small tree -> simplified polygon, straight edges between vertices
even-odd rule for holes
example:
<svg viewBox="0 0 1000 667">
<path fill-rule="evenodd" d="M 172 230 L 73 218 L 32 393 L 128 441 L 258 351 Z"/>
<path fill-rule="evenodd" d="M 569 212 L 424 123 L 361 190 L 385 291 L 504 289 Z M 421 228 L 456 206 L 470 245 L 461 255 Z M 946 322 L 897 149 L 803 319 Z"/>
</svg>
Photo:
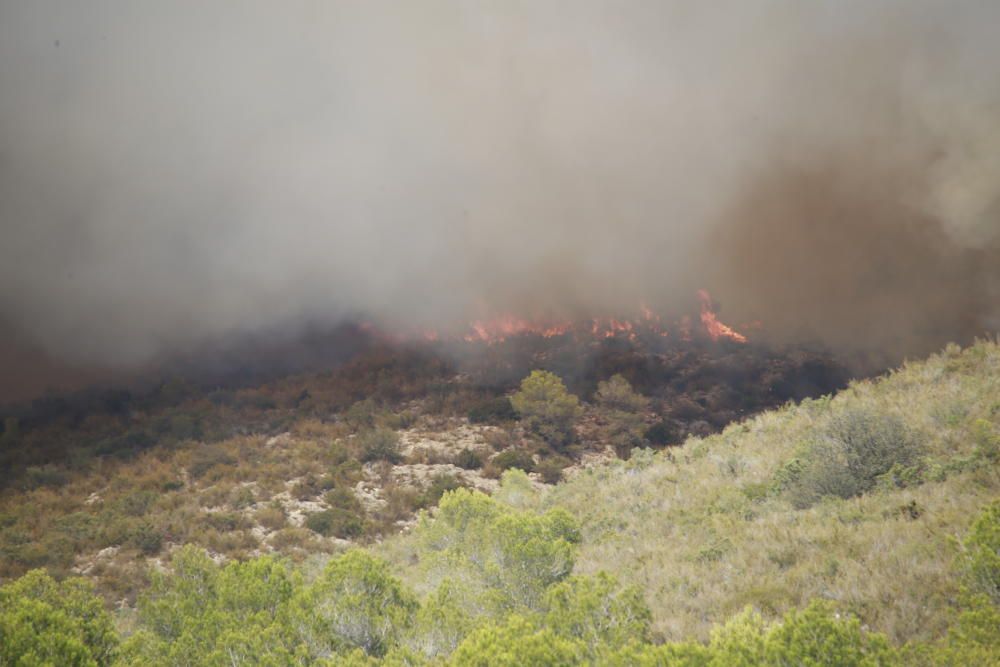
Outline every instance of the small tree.
<svg viewBox="0 0 1000 667">
<path fill-rule="evenodd" d="M 561 448 L 573 441 L 573 426 L 581 411 L 578 398 L 568 392 L 561 379 L 556 375 L 547 371 L 535 370 L 521 382 L 520 390 L 513 395 L 510 402 L 530 430 L 554 447 Z"/>
<path fill-rule="evenodd" d="M 595 398 L 598 405 L 608 410 L 614 410 L 631 413 L 641 413 L 648 409 L 648 399 L 635 391 L 627 380 L 621 374 L 616 374 L 606 381 L 599 382 Z"/>
<path fill-rule="evenodd" d="M 58 583 L 42 570 L 32 570 L 19 579 L 0 587 L 0 665 L 111 665 L 118 643 L 113 620 L 94 591 L 90 582 L 75 577 Z"/>
<path fill-rule="evenodd" d="M 627 459 L 633 448 L 643 444 L 645 428 L 643 414 L 648 408 L 648 399 L 634 391 L 626 379 L 620 375 L 615 375 L 608 380 L 600 383 L 594 397 L 604 423 L 603 436 L 614 448 L 619 457 Z"/>
<path fill-rule="evenodd" d="M 388 564 L 361 551 L 353 550 L 329 562 L 321 575 L 296 601 L 293 616 L 293 625 L 300 636 L 300 643 L 310 653 L 318 657 L 359 649 L 372 656 L 381 656 L 396 644 L 400 633 L 408 628 L 418 607 L 417 599 L 390 573 Z"/>
</svg>

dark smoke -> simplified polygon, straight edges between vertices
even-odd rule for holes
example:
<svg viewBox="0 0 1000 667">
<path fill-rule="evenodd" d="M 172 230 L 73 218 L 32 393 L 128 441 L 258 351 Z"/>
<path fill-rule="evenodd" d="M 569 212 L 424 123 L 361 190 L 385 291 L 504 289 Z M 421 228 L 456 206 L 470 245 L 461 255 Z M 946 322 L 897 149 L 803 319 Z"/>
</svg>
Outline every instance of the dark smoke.
<svg viewBox="0 0 1000 667">
<path fill-rule="evenodd" d="M 710 287 L 730 321 L 762 320 L 769 337 L 813 340 L 881 359 L 916 353 L 1000 327 L 997 245 L 1000 226 L 1000 40 L 1000 3 L 897 0 L 876 3 L 794 2 L 501 2 L 259 1 L 95 2 L 0 0 L 0 300 L 9 355 L 28 348 L 57 363 L 122 369 L 252 336 L 291 340 L 298 332 L 360 318 L 413 327 L 446 327 L 497 310 L 568 315 L 632 311 L 640 300 L 666 313 L 689 309 L 697 287 Z M 2 375 L 7 395 L 29 385 L 23 366 Z"/>
</svg>

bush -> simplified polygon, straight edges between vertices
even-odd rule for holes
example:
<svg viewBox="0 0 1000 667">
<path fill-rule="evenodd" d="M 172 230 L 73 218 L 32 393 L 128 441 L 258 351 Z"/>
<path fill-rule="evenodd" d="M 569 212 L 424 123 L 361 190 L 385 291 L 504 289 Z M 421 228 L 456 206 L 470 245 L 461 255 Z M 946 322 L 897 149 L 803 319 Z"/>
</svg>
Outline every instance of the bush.
<svg viewBox="0 0 1000 667">
<path fill-rule="evenodd" d="M 331 490 L 324 495 L 324 501 L 332 507 L 350 511 L 358 514 L 363 513 L 363 508 L 360 501 L 352 490 L 346 487 L 338 487 Z"/>
<path fill-rule="evenodd" d="M 259 509 L 255 514 L 255 518 L 260 525 L 269 530 L 276 531 L 285 527 L 287 522 L 287 515 L 283 507 L 278 502 L 276 504 Z"/>
<path fill-rule="evenodd" d="M 465 448 L 456 455 L 453 461 L 454 465 L 467 470 L 472 470 L 481 468 L 484 462 L 482 454 L 469 448 Z"/>
<path fill-rule="evenodd" d="M 551 484 L 555 484 L 562 480 L 563 473 L 563 469 L 569 466 L 572 462 L 567 458 L 559 455 L 545 458 L 538 464 L 537 471 L 545 483 Z"/>
<path fill-rule="evenodd" d="M 423 519 L 418 529 L 427 565 L 458 580 L 472 584 L 475 590 L 487 589 L 477 605 L 482 609 L 491 609 L 498 613 L 539 609 L 544 591 L 551 585 L 565 578 L 572 571 L 577 543 L 580 538 L 578 525 L 570 515 L 559 508 L 543 515 L 516 511 L 477 491 L 457 490 L 444 495 L 434 520 Z"/>
<path fill-rule="evenodd" d="M 468 417 L 470 422 L 475 423 L 490 423 L 495 424 L 514 420 L 518 417 L 509 398 L 502 396 L 474 404 L 468 411 Z"/>
<path fill-rule="evenodd" d="M 922 448 L 910 430 L 897 418 L 868 411 L 852 410 L 834 417 L 817 440 L 808 445 L 800 462 L 794 466 L 785 466 L 781 483 L 788 490 L 793 504 L 798 507 L 810 506 L 824 496 L 851 498 L 872 490 L 883 476 L 892 475 L 894 484 L 901 485 L 916 477 L 915 471 L 920 462 Z"/>
<path fill-rule="evenodd" d="M 305 519 L 306 527 L 319 534 L 326 537 L 332 536 L 344 539 L 356 538 L 364 533 L 364 520 L 353 512 L 339 508 L 330 509 L 310 514 Z"/>
<path fill-rule="evenodd" d="M 642 412 L 648 409 L 648 399 L 635 391 L 627 380 L 621 374 L 616 374 L 606 381 L 600 382 L 594 397 L 596 404 L 606 410 L 614 410 L 635 413 Z"/>
<path fill-rule="evenodd" d="M 491 461 L 494 467 L 502 471 L 515 468 L 528 472 L 533 472 L 535 468 L 535 464 L 531 455 L 527 452 L 521 449 L 510 449 L 495 456 Z"/>
<path fill-rule="evenodd" d="M 130 539 L 130 543 L 145 555 L 149 556 L 157 554 L 161 550 L 163 541 L 163 536 L 162 532 L 149 523 L 141 523 L 134 531 Z"/>
<path fill-rule="evenodd" d="M 573 576 L 550 587 L 545 596 L 545 626 L 564 636 L 577 638 L 585 643 L 592 656 L 602 651 L 648 640 L 652 615 L 643 599 L 642 593 L 636 586 L 621 588 L 615 578 L 601 571 L 595 577 Z"/>
<path fill-rule="evenodd" d="M 583 663 L 585 648 L 578 640 L 559 636 L 547 628 L 540 628 L 525 618 L 515 615 L 501 625 L 489 625 L 470 634 L 458 647 L 452 657 L 451 663 L 457 667 L 520 667 L 524 665 L 569 665 Z"/>
<path fill-rule="evenodd" d="M 529 429 L 555 448 L 561 448 L 572 442 L 574 438 L 573 425 L 581 413 L 578 397 L 568 393 L 561 379 L 553 373 L 536 370 L 521 382 L 520 389 L 509 401 Z"/>
<path fill-rule="evenodd" d="M 665 420 L 661 420 L 647 429 L 642 436 L 652 445 L 663 447 L 661 446 L 677 445 L 683 442 L 683 431 L 677 427 L 673 422 Z"/>
<path fill-rule="evenodd" d="M 993 501 L 974 522 L 963 544 L 966 553 L 969 576 L 973 590 L 989 597 L 995 605 L 1000 605 L 1000 501 Z"/>
<path fill-rule="evenodd" d="M 423 508 L 435 506 L 446 492 L 455 490 L 466 486 L 461 480 L 454 475 L 448 474 L 439 474 L 432 479 L 431 483 L 420 495 L 417 500 L 417 506 Z"/>
<path fill-rule="evenodd" d="M 380 656 L 397 643 L 399 634 L 409 626 L 418 604 L 414 596 L 391 574 L 386 563 L 360 551 L 353 550 L 330 562 L 315 583 L 296 600 L 296 625 L 302 638 L 302 644 L 319 657 L 358 648 L 369 655 Z"/>
<path fill-rule="evenodd" d="M 113 661 L 118 642 L 112 619 L 88 582 L 77 578 L 57 582 L 42 570 L 33 570 L 17 580 L 0 587 L 0 665 L 110 665 Z"/>
<path fill-rule="evenodd" d="M 398 464 L 401 460 L 399 449 L 399 438 L 395 431 L 383 428 L 376 428 L 364 431 L 357 436 L 357 443 L 361 453 L 361 461 L 368 462 L 380 460 Z"/>
<path fill-rule="evenodd" d="M 237 461 L 226 450 L 218 446 L 206 445 L 200 445 L 195 450 L 188 470 L 191 477 L 197 479 L 206 475 L 209 471 L 217 466 L 233 466 Z"/>
</svg>

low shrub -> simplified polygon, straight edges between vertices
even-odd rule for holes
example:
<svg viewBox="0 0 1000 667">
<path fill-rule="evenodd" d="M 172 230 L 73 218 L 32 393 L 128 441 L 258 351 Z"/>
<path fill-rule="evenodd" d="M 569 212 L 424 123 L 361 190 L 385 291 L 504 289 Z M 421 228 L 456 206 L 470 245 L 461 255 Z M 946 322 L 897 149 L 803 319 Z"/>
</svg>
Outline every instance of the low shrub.
<svg viewBox="0 0 1000 667">
<path fill-rule="evenodd" d="M 509 399 L 505 396 L 499 397 L 479 402 L 471 406 L 467 414 L 471 423 L 490 423 L 495 424 L 512 421 L 517 419 L 517 415 Z"/>
<path fill-rule="evenodd" d="M 551 484 L 555 484 L 561 481 L 563 476 L 563 469 L 572 464 L 572 462 L 569 458 L 557 455 L 552 457 L 544 458 L 537 466 L 536 470 L 542 478 L 545 483 Z"/>
<path fill-rule="evenodd" d="M 512 468 L 517 468 L 526 472 L 533 472 L 535 468 L 535 464 L 531 455 L 524 450 L 515 448 L 503 452 L 495 456 L 491 461 L 494 466 L 502 471 Z"/>
<path fill-rule="evenodd" d="M 417 503 L 419 508 L 424 508 L 436 505 L 445 493 L 457 489 L 466 487 L 462 480 L 451 474 L 439 474 L 432 479 L 431 484 L 419 495 Z"/>
<path fill-rule="evenodd" d="M 988 596 L 994 604 L 1000 605 L 1000 501 L 993 501 L 974 522 L 963 544 L 966 553 L 967 569 L 971 586 L 975 592 Z"/>
<path fill-rule="evenodd" d="M 800 461 L 784 466 L 781 472 L 781 486 L 786 489 L 793 504 L 797 507 L 808 507 L 826 495 L 848 499 L 871 491 L 885 475 L 893 486 L 904 486 L 919 481 L 918 469 L 923 448 L 911 430 L 899 418 L 865 410 L 850 410 L 834 417 L 816 440 L 807 445 Z"/>
<path fill-rule="evenodd" d="M 484 460 L 482 454 L 469 448 L 465 448 L 456 455 L 453 460 L 454 465 L 467 470 L 474 470 L 482 467 Z"/>
<path fill-rule="evenodd" d="M 223 448 L 216 446 L 207 446 L 203 445 L 196 448 L 191 460 L 188 471 L 192 478 L 198 479 L 204 476 L 213 468 L 217 466 L 233 466 L 237 461 Z"/>
<path fill-rule="evenodd" d="M 363 508 L 361 503 L 355 494 L 350 488 L 342 487 L 337 487 L 324 494 L 324 501 L 332 507 L 354 512 L 357 513 L 363 513 Z"/>
<path fill-rule="evenodd" d="M 330 509 L 310 514 L 306 517 L 305 526 L 311 530 L 325 537 L 331 536 L 346 539 L 356 538 L 363 534 L 365 526 L 363 519 L 353 512 L 339 508 Z"/>
<path fill-rule="evenodd" d="M 287 514 L 282 506 L 276 503 L 257 510 L 254 516 L 258 523 L 265 528 L 272 531 L 276 531 L 285 527 L 287 523 Z"/>
<path fill-rule="evenodd" d="M 385 428 L 375 428 L 364 431 L 357 436 L 357 442 L 360 452 L 362 461 L 367 462 L 382 460 L 392 463 L 397 463 L 401 461 L 401 455 L 399 449 L 399 437 L 396 432 Z"/>
<path fill-rule="evenodd" d="M 135 529 L 129 541 L 131 545 L 136 548 L 145 555 L 149 556 L 157 554 L 161 550 L 163 542 L 163 533 L 151 524 L 147 523 L 141 523 Z"/>
<path fill-rule="evenodd" d="M 661 420 L 647 428 L 643 435 L 644 439 L 648 441 L 651 445 L 659 447 L 683 444 L 684 434 L 682 429 L 678 428 L 674 422 L 667 420 Z"/>
</svg>

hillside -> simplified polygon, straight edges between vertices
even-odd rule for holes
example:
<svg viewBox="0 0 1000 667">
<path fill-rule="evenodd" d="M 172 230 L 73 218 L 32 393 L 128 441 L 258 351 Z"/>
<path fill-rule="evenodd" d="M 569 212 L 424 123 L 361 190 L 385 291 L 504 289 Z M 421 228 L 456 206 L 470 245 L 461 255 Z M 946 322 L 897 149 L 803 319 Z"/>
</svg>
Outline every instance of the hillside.
<svg viewBox="0 0 1000 667">
<path fill-rule="evenodd" d="M 94 579 L 109 602 L 131 606 L 148 580 L 148 571 L 184 543 L 204 547 L 219 561 L 277 552 L 296 561 L 372 542 L 413 525 L 418 510 L 434 506 L 445 491 L 463 486 L 492 491 L 503 471 L 514 466 L 530 471 L 537 484 L 555 482 L 588 462 L 626 456 L 634 446 L 675 446 L 689 433 L 709 434 L 733 420 L 793 398 L 818 395 L 843 384 L 844 370 L 828 357 L 804 350 L 778 350 L 701 339 L 677 344 L 653 334 L 654 349 L 624 337 L 592 339 L 522 335 L 502 343 L 462 345 L 463 359 L 455 360 L 454 347 L 389 345 L 360 337 L 352 341 L 362 352 L 335 368 L 228 384 L 200 383 L 175 377 L 143 391 L 97 389 L 67 396 L 50 396 L 9 412 L 0 439 L 0 578 L 11 578 L 39 566 L 61 575 L 85 574 Z M 508 398 L 533 367 L 554 370 L 584 399 L 567 441 L 549 441 L 520 421 Z M 599 383 L 619 373 L 645 395 L 621 420 L 593 399 Z"/>
<path fill-rule="evenodd" d="M 772 619 L 815 598 L 826 599 L 897 642 L 938 638 L 951 619 L 960 586 L 954 564 L 960 553 L 957 543 L 981 509 L 1000 495 L 1000 347 L 994 342 L 981 342 L 963 351 L 954 345 L 925 361 L 906 364 L 883 379 L 857 382 L 841 393 L 764 413 L 710 437 L 689 439 L 683 446 L 658 453 L 638 451 L 627 461 L 593 467 L 571 480 L 544 492 L 508 494 L 518 506 L 543 510 L 563 508 L 580 522 L 582 537 L 575 573 L 613 572 L 623 583 L 638 585 L 652 611 L 652 631 L 660 640 L 706 639 L 712 627 L 749 605 Z M 872 491 L 853 498 L 826 497 L 801 508 L 781 487 L 782 474 L 839 418 L 862 419 L 867 415 L 899 419 L 922 450 L 915 470 L 887 476 Z M 385 550 L 401 568 L 414 559 L 414 541 L 406 538 Z"/>
<path fill-rule="evenodd" d="M 270 555 L 227 556 L 192 546 L 165 548 L 136 597 L 109 615 L 84 579 L 57 583 L 38 570 L 0 587 L 0 631 L 7 660 L 30 654 L 57 664 L 73 655 L 79 664 L 292 664 L 497 665 L 546 664 L 656 665 L 807 664 L 828 665 L 999 664 L 1000 650 L 1000 344 L 981 341 L 964 351 L 956 346 L 876 380 L 856 382 L 837 395 L 788 405 L 666 450 L 634 449 L 627 460 L 582 460 L 565 472 L 570 479 L 551 486 L 512 468 L 490 486 L 492 497 L 473 490 L 439 490 L 440 504 L 403 533 L 359 550 L 332 539 L 296 558 L 302 544 L 278 542 Z M 595 419 L 609 419 L 610 405 L 644 404 L 619 381 L 601 384 L 594 398 Z M 525 395 L 559 380 L 540 372 L 524 382 L 511 401 L 524 413 L 522 429 L 532 428 Z M 575 408 L 575 399 L 559 392 L 549 399 Z M 104 586 L 98 572 L 84 573 Z"/>
</svg>

